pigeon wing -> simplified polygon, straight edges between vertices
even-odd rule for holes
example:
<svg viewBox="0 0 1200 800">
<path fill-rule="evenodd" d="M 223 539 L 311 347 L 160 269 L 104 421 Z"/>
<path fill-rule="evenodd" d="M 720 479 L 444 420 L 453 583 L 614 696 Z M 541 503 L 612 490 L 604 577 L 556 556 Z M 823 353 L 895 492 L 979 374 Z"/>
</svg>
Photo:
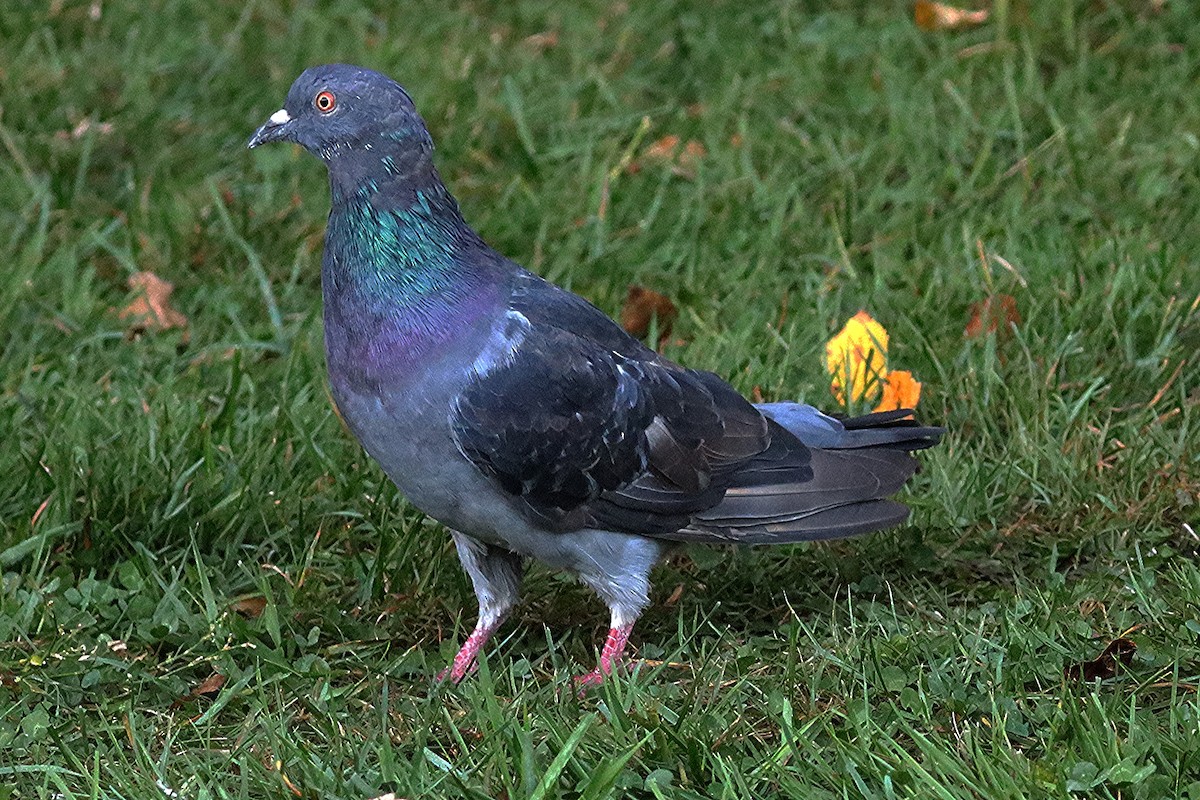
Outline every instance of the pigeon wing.
<svg viewBox="0 0 1200 800">
<path fill-rule="evenodd" d="M 755 408 L 715 375 L 685 369 L 665 360 L 628 335 L 592 305 L 533 276 L 519 280 L 511 308 L 530 321 L 528 331 L 513 353 L 502 363 L 480 372 L 459 395 L 450 422 L 460 451 L 503 490 L 516 498 L 527 515 L 554 531 L 590 527 L 651 535 L 673 532 L 685 526 L 694 514 L 719 504 L 737 468 L 769 447 L 767 421 Z"/>
</svg>

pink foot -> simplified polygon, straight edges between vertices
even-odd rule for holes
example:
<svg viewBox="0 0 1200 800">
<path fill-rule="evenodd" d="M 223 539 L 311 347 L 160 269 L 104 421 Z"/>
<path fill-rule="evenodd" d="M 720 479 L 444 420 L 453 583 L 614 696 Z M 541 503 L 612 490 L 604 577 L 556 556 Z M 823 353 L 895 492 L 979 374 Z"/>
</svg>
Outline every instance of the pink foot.
<svg viewBox="0 0 1200 800">
<path fill-rule="evenodd" d="M 589 690 L 602 684 L 606 676 L 610 675 L 615 667 L 621 662 L 633 624 L 630 623 L 619 627 L 611 628 L 609 632 L 601 653 L 599 665 L 593 671 L 575 678 L 575 685 L 581 696 Z"/>
<path fill-rule="evenodd" d="M 438 682 L 445 681 L 447 678 L 456 685 L 476 668 L 476 660 L 478 653 L 482 647 L 490 638 L 495 629 L 495 626 L 487 627 L 477 626 L 462 646 L 452 662 L 451 666 L 438 673 L 437 678 Z"/>
</svg>

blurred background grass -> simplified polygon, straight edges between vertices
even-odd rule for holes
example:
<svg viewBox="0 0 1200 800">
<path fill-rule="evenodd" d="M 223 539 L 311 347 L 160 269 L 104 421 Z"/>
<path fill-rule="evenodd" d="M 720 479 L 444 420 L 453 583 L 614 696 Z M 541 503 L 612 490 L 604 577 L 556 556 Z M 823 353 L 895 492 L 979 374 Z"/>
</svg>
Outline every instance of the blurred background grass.
<svg viewBox="0 0 1200 800">
<path fill-rule="evenodd" d="M 1199 22 L 1186 3 L 1129 1 L 997 2 L 989 23 L 965 32 L 922 33 L 903 2 L 463 4 L 157 0 L 142 4 L 61 1 L 21 4 L 0 18 L 0 264 L 0 423 L 9 433 L 0 452 L 0 797 L 418 797 L 1200 797 L 1198 708 L 1200 406 Z M 429 683 L 473 618 L 473 601 L 444 532 L 404 503 L 333 417 L 324 385 L 319 309 L 319 249 L 328 200 L 321 165 L 287 147 L 248 154 L 243 144 L 305 66 L 336 59 L 380 68 L 408 86 L 438 141 L 438 163 L 470 220 L 497 249 L 614 313 L 633 282 L 669 295 L 682 311 L 668 355 L 770 398 L 833 404 L 820 360 L 825 340 L 860 307 L 889 327 L 893 363 L 926 382 L 921 415 L 952 430 L 910 492 L 912 526 L 834 545 L 682 554 L 658 570 L 656 604 L 635 633 L 643 667 L 582 702 L 566 691 L 571 674 L 590 664 L 606 615 L 585 590 L 538 568 L 528 578 L 526 599 L 477 678 L 454 690 Z M 170 280 L 189 329 L 130 337 L 115 311 L 128 303 L 127 277 L 144 269 Z M 670 134 L 704 146 L 692 177 L 653 163 L 630 175 L 621 159 Z M 964 337 L 973 302 L 1011 294 L 1022 319 L 1014 334 Z M 1128 668 L 1092 684 L 1063 676 L 1125 634 L 1138 646 Z"/>
</svg>

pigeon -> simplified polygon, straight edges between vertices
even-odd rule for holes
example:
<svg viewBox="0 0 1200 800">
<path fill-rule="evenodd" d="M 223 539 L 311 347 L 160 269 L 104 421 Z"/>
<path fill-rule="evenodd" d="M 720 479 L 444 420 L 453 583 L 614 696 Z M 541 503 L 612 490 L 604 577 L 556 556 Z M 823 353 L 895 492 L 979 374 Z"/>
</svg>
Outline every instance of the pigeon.
<svg viewBox="0 0 1200 800">
<path fill-rule="evenodd" d="M 919 425 L 908 409 L 840 419 L 798 403 L 752 404 L 716 374 L 679 366 L 637 340 L 589 302 L 532 274 L 493 249 L 469 226 L 434 165 L 432 137 L 405 88 L 383 74 L 359 66 L 332 64 L 310 67 L 295 80 L 283 105 L 250 137 L 249 148 L 280 141 L 298 143 L 326 165 L 332 194 L 322 264 L 324 337 L 331 394 L 349 430 L 412 504 L 447 527 L 478 600 L 477 624 L 441 677 L 458 683 L 473 670 L 478 654 L 516 603 L 525 563 L 531 558 L 572 574 L 597 594 L 610 610 L 610 628 L 595 669 L 576 679 L 582 691 L 605 680 L 622 661 L 633 624 L 649 603 L 651 568 L 680 543 L 779 544 L 844 537 L 896 525 L 907 518 L 908 507 L 891 499 L 919 467 L 911 452 L 937 444 L 944 429 Z"/>
</svg>

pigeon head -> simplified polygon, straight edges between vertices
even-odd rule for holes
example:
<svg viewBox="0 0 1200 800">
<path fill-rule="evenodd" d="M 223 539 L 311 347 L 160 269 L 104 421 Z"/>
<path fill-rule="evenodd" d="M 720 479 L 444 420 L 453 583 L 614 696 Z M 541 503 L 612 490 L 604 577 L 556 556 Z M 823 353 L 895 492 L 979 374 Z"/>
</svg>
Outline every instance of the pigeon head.
<svg viewBox="0 0 1200 800">
<path fill-rule="evenodd" d="M 249 148 L 276 141 L 288 141 L 298 143 L 327 163 L 332 171 L 339 161 L 368 159 L 375 161 L 386 158 L 393 170 L 427 161 L 433 146 L 427 129 L 408 94 L 398 83 L 375 71 L 354 65 L 332 64 L 311 67 L 303 72 L 292 84 L 283 107 L 270 116 L 248 141 Z"/>
</svg>

